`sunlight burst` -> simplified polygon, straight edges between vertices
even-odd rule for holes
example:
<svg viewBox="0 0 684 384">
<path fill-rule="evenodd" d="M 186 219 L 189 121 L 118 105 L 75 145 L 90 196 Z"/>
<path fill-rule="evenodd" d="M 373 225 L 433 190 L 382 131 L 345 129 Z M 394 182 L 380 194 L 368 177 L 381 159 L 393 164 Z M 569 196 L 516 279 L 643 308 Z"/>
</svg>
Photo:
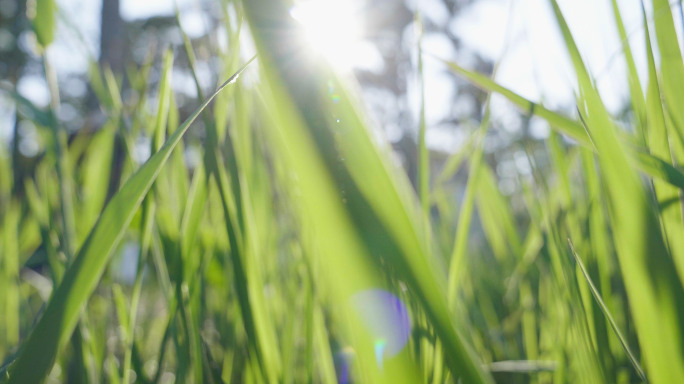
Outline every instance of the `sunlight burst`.
<svg viewBox="0 0 684 384">
<path fill-rule="evenodd" d="M 361 51 L 359 47 L 361 42 L 363 29 L 356 1 L 308 0 L 297 4 L 290 11 L 291 16 L 302 25 L 308 45 L 315 51 L 323 56 L 338 69 L 349 69 L 360 59 Z"/>
</svg>

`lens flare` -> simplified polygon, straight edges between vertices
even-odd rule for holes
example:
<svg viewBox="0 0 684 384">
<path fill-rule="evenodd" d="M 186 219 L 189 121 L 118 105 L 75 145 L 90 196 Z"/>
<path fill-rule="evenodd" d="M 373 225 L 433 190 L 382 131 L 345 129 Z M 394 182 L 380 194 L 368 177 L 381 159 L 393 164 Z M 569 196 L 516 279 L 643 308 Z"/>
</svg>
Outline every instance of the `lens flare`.
<svg viewBox="0 0 684 384">
<path fill-rule="evenodd" d="M 407 343 L 411 332 L 411 326 L 408 311 L 404 303 L 396 295 L 380 289 L 372 289 L 355 294 L 352 298 L 353 305 L 357 310 L 362 320 L 366 325 L 373 338 L 376 356 L 380 369 L 384 359 L 390 358 L 401 352 Z"/>
<path fill-rule="evenodd" d="M 352 382 L 351 369 L 351 365 L 355 354 L 353 349 L 350 347 L 345 347 L 335 353 L 334 361 L 336 373 L 337 380 L 339 384 L 348 384 Z"/>
</svg>

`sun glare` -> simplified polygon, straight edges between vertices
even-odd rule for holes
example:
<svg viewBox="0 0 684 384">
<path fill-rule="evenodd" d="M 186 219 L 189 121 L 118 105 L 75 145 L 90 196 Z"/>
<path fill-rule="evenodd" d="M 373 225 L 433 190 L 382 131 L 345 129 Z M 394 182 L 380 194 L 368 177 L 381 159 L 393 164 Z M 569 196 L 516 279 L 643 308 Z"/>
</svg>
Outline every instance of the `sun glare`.
<svg viewBox="0 0 684 384">
<path fill-rule="evenodd" d="M 360 52 L 359 47 L 362 36 L 362 25 L 356 1 L 344 0 L 309 0 L 298 3 L 290 11 L 291 16 L 302 25 L 308 45 L 315 51 L 323 56 L 333 65 L 339 69 L 350 69 L 359 59 Z"/>
</svg>

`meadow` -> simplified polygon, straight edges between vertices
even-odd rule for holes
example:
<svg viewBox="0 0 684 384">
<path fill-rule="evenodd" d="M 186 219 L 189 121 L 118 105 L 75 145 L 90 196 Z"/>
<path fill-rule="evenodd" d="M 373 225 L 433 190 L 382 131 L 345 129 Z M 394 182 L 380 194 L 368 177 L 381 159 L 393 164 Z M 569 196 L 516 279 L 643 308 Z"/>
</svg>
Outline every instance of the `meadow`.
<svg viewBox="0 0 684 384">
<path fill-rule="evenodd" d="M 121 92 L 122 75 L 92 64 L 88 81 L 106 118 L 98 130 L 71 133 L 59 124 L 60 91 L 46 54 L 42 58 L 51 97 L 48 108 L 39 108 L 3 82 L 0 89 L 14 101 L 19 115 L 37 126 L 46 149 L 36 164 L 34 176 L 17 181 L 11 155 L 0 145 L 0 383 L 185 383 L 337 383 L 684 383 L 684 227 L 681 192 L 684 182 L 684 62 L 669 1 L 652 0 L 652 15 L 643 12 L 649 78 L 640 79 L 629 44 L 623 44 L 631 111 L 628 123 L 609 113 L 556 0 L 549 0 L 576 75 L 576 108 L 572 115 L 553 111 L 496 83 L 496 71 L 484 75 L 447 60 L 448 69 L 490 94 L 502 95 L 525 115 L 543 119 L 553 130 L 544 147 L 552 165 L 542 169 L 522 142 L 533 175 L 514 196 L 502 193 L 484 147 L 490 134 L 489 102 L 466 144 L 450 156 L 441 169 L 434 169 L 425 141 L 426 119 L 419 121 L 417 186 L 391 156 L 391 146 L 375 133 L 353 81 L 337 73 L 327 61 L 301 54 L 304 46 L 287 0 L 225 1 L 237 11 L 237 18 L 224 17 L 227 47 L 214 47 L 224 82 L 210 94 L 201 87 L 192 42 L 179 26 L 184 44 L 125 73 L 138 102 L 124 104 Z M 174 63 L 181 58 L 189 63 L 198 97 L 194 111 L 182 122 L 171 82 Z M 43 52 L 53 41 L 57 10 L 53 0 L 36 0 L 32 29 Z M 132 248 L 135 268 L 131 280 L 120 277 L 121 255 Z M 247 61 L 240 53 L 241 35 L 248 29 L 258 53 Z M 141 161 L 134 153 L 140 134 L 150 138 L 149 157 Z M 612 0 L 614 20 L 606 20 L 628 41 L 616 0 Z M 455 199 L 449 185 L 457 177 L 467 178 L 463 199 Z M 151 68 L 158 68 L 159 87 L 149 89 Z M 258 80 L 242 83 L 244 70 L 254 70 Z M 199 154 L 190 167 L 185 153 Z M 484 233 L 484 242 L 472 240 L 476 231 Z M 204 136 L 185 135 L 201 126 Z M 121 169 L 111 167 L 121 155 Z"/>
</svg>

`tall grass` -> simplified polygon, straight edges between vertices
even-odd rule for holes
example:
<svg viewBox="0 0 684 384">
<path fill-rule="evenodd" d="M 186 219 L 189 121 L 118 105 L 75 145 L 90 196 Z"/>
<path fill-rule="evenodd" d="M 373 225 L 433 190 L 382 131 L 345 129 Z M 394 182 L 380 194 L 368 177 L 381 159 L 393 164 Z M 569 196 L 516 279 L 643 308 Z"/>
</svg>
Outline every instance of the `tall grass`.
<svg viewBox="0 0 684 384">
<path fill-rule="evenodd" d="M 544 168 L 527 142 L 520 143 L 532 171 L 532 179 L 520 178 L 521 191 L 512 197 L 502 194 L 484 145 L 492 128 L 488 103 L 481 122 L 462 149 L 453 154 L 439 172 L 433 172 L 425 137 L 427 127 L 421 105 L 417 192 L 391 158 L 389 146 L 374 135 L 352 85 L 323 62 L 305 55 L 286 1 L 253 0 L 223 3 L 227 50 L 215 47 L 224 83 L 208 96 L 200 83 L 193 44 L 180 26 L 183 48 L 128 72 L 128 85 L 138 96 L 138 103 L 123 103 L 120 76 L 93 64 L 89 81 L 108 119 L 96 133 L 80 132 L 70 139 L 56 118 L 60 92 L 46 54 L 42 58 L 52 98 L 48 109 L 37 108 L 12 89 L 1 88 L 15 100 L 21 118 L 32 121 L 45 136 L 46 150 L 32 176 L 13 186 L 14 163 L 0 151 L 0 334 L 1 382 L 265 382 L 503 382 L 684 383 L 684 264 L 681 203 L 684 120 L 682 116 L 684 65 L 669 3 L 655 0 L 652 24 L 644 11 L 648 65 L 647 89 L 642 89 L 631 51 L 624 45 L 634 129 L 623 130 L 607 110 L 556 1 L 549 0 L 577 77 L 577 114 L 565 117 L 504 87 L 494 78 L 446 61 L 448 68 L 489 93 L 503 95 L 527 116 L 543 118 L 554 130 L 544 146 L 551 164 Z M 182 124 L 171 83 L 175 57 L 187 58 L 198 96 L 197 107 Z M 53 37 L 55 3 L 41 0 L 33 23 L 39 45 L 47 50 Z M 117 276 L 118 256 L 132 245 L 136 251 L 135 277 L 129 283 Z M 248 28 L 259 57 L 241 61 L 239 41 Z M 463 201 L 452 200 L 450 182 L 464 173 L 468 174 Z M 150 137 L 150 157 L 139 165 L 134 144 L 140 136 Z M 120 180 L 111 168 L 118 150 L 124 155 Z M 183 158 L 188 151 L 202 154 L 202 160 L 189 168 Z M 160 65 L 157 90 L 149 89 L 151 67 Z M 623 40 L 627 38 L 615 0 L 615 26 Z M 252 82 L 244 85 L 239 76 L 251 67 Z M 204 129 L 204 140 L 185 134 L 191 129 Z M 419 75 L 424 54 L 419 43 Z M 238 18 L 227 17 L 232 6 Z M 145 106 L 155 99 L 153 112 Z"/>
</svg>

